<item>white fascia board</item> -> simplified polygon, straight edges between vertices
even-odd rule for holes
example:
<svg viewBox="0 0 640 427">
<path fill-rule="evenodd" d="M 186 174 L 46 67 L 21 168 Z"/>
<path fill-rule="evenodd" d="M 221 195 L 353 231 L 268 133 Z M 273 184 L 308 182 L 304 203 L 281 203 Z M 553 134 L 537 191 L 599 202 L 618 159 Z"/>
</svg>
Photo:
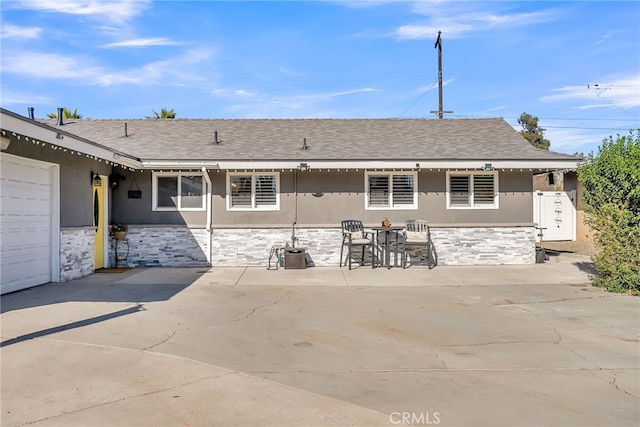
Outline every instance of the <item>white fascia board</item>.
<svg viewBox="0 0 640 427">
<path fill-rule="evenodd" d="M 89 143 L 55 128 L 44 125 L 37 122 L 33 122 L 29 119 L 20 119 L 4 113 L 2 113 L 1 120 L 1 128 L 7 132 L 22 135 L 31 139 L 82 153 L 120 164 L 129 167 L 138 169 L 142 167 L 140 162 L 125 155 L 121 155 L 114 151 L 100 146 L 96 144 Z"/>
<path fill-rule="evenodd" d="M 574 159 L 534 160 L 418 160 L 406 161 L 394 160 L 386 161 L 357 161 L 339 160 L 335 161 L 321 160 L 277 161 L 231 161 L 227 160 L 215 161 L 181 160 L 172 161 L 164 160 L 143 160 L 142 164 L 145 169 L 199 169 L 203 167 L 210 169 L 233 170 L 262 170 L 295 169 L 302 167 L 309 170 L 318 170 L 322 169 L 329 170 L 363 169 L 370 170 L 383 169 L 387 170 L 444 169 L 485 169 L 489 164 L 492 169 L 513 169 L 558 170 L 573 169 L 577 167 L 578 162 Z"/>
</svg>

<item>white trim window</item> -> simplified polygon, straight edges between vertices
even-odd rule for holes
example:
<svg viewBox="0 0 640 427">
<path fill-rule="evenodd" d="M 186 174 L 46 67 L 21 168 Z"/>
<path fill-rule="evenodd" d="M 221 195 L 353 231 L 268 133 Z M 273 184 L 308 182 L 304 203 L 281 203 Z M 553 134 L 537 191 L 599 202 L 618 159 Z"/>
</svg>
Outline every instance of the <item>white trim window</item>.
<svg viewBox="0 0 640 427">
<path fill-rule="evenodd" d="M 251 173 L 227 173 L 227 187 L 226 200 L 227 210 L 247 211 L 248 210 L 279 210 L 280 191 L 279 188 L 279 173 L 255 172 Z"/>
<path fill-rule="evenodd" d="M 498 174 L 496 171 L 488 172 L 484 171 L 474 172 L 453 172 L 447 171 L 447 209 L 498 209 Z"/>
<path fill-rule="evenodd" d="M 369 210 L 386 209 L 417 209 L 417 172 L 365 172 L 365 209 Z"/>
<path fill-rule="evenodd" d="M 153 211 L 200 211 L 205 210 L 205 183 L 202 173 L 198 172 L 153 172 Z"/>
</svg>

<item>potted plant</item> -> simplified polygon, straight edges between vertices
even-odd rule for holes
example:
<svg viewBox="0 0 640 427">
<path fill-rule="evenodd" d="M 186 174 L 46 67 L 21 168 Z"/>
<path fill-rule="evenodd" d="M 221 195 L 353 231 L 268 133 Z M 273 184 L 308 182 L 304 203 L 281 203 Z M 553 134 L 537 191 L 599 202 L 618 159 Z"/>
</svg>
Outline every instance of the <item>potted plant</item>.
<svg viewBox="0 0 640 427">
<path fill-rule="evenodd" d="M 127 231 L 128 231 L 128 227 L 126 224 L 122 224 L 118 223 L 120 224 L 114 224 L 110 226 L 110 231 L 113 236 L 118 240 L 125 240 Z"/>
</svg>

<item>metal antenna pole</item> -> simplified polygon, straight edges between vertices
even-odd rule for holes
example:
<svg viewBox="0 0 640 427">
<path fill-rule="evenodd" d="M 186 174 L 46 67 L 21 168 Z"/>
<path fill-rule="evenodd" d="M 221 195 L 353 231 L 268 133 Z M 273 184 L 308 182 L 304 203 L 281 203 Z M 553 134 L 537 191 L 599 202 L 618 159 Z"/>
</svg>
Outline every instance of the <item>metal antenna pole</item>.
<svg viewBox="0 0 640 427">
<path fill-rule="evenodd" d="M 442 70 L 442 48 L 441 33 L 439 30 L 437 40 L 434 47 L 438 47 L 438 74 L 439 96 L 439 107 L 438 114 L 440 119 L 444 118 L 443 117 L 443 93 Z"/>
<path fill-rule="evenodd" d="M 439 97 L 439 109 L 436 111 L 431 111 L 431 113 L 438 113 L 438 118 L 442 119 L 444 113 L 453 113 L 453 111 L 443 111 L 443 92 L 442 69 L 442 46 L 441 31 L 438 31 L 438 36 L 436 41 L 434 47 L 438 49 L 438 75 Z"/>
</svg>

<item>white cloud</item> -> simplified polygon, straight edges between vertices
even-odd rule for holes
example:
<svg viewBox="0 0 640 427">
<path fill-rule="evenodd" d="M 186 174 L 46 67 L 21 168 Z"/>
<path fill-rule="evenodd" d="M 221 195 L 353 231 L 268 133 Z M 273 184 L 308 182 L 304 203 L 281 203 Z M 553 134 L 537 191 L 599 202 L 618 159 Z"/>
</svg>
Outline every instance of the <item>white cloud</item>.
<svg viewBox="0 0 640 427">
<path fill-rule="evenodd" d="M 0 38 L 4 39 L 11 38 L 31 39 L 35 39 L 39 38 L 42 31 L 42 29 L 38 27 L 22 27 L 9 24 L 3 24 L 2 29 L 0 34 Z"/>
<path fill-rule="evenodd" d="M 321 93 L 300 94 L 289 96 L 274 95 L 266 93 L 258 93 L 240 89 L 236 90 L 225 88 L 218 88 L 210 92 L 213 95 L 227 100 L 230 104 L 224 108 L 229 113 L 247 118 L 282 117 L 334 117 L 338 112 L 323 112 L 321 108 L 323 103 L 331 102 L 334 98 L 376 91 L 372 88 L 361 88 L 337 92 Z M 246 98 L 251 98 L 251 102 L 246 102 Z"/>
<path fill-rule="evenodd" d="M 30 0 L 28 1 L 11 3 L 10 6 L 17 9 L 35 10 L 67 14 L 89 16 L 94 16 L 100 19 L 119 23 L 123 23 L 142 12 L 151 4 L 151 0 L 119 0 L 107 1 L 85 0 Z"/>
<path fill-rule="evenodd" d="M 28 105 L 41 104 L 50 104 L 52 100 L 48 97 L 40 95 L 42 94 L 20 93 L 9 91 L 2 91 L 2 99 L 3 105 L 30 104 Z"/>
<path fill-rule="evenodd" d="M 31 52 L 21 51 L 17 53 L 11 53 L 3 56 L 2 63 L 2 71 L 4 72 L 39 78 L 60 79 L 81 79 L 90 78 L 100 71 L 92 67 L 88 66 L 86 61 L 79 58 L 47 53 Z"/>
<path fill-rule="evenodd" d="M 249 91 L 243 89 L 239 89 L 234 92 L 234 94 L 238 96 L 254 97 L 258 96 L 256 94 Z"/>
<path fill-rule="evenodd" d="M 427 25 L 418 25 L 414 24 L 404 25 L 398 28 L 395 33 L 396 36 L 401 39 L 418 39 L 431 38 L 435 41 L 438 35 L 438 31 L 442 31 L 448 39 L 454 39 L 462 37 L 473 30 L 473 27 L 469 25 L 457 23 L 441 23 L 443 24 Z"/>
<path fill-rule="evenodd" d="M 274 96 L 267 94 L 261 94 L 243 89 L 237 89 L 235 90 L 222 88 L 218 88 L 211 91 L 212 95 L 227 97 L 231 95 L 246 97 L 256 97 L 265 101 L 270 100 L 269 102 L 281 102 L 287 105 L 299 105 L 301 101 L 329 99 L 332 98 L 377 91 L 377 89 L 371 88 L 360 88 L 338 92 L 303 94 L 295 95 L 289 98 L 278 96 Z M 286 99 L 289 99 L 293 101 L 283 101 Z"/>
<path fill-rule="evenodd" d="M 502 110 L 508 107 L 506 105 L 502 105 L 500 106 L 484 110 L 486 111 L 484 112 L 493 112 Z"/>
<path fill-rule="evenodd" d="M 545 136 L 551 143 L 550 150 L 566 153 L 582 152 L 586 154 L 592 151 L 595 151 L 602 141 L 612 131 L 604 131 L 577 129 L 567 129 L 547 128 L 545 132 Z"/>
<path fill-rule="evenodd" d="M 523 26 L 552 21 L 558 18 L 557 11 L 548 10 L 544 11 L 521 13 L 501 13 L 497 11 L 490 11 L 483 9 L 489 7 L 509 7 L 508 3 L 484 3 L 440 1 L 424 1 L 415 4 L 413 10 L 417 14 L 425 16 L 426 22 L 400 26 L 395 33 L 396 37 L 403 39 L 416 39 L 431 38 L 436 39 L 438 31 L 442 31 L 448 39 L 462 38 L 474 32 L 499 28 L 507 28 Z"/>
<path fill-rule="evenodd" d="M 110 43 L 103 46 L 107 48 L 118 47 L 138 47 L 161 46 L 165 46 L 178 45 L 179 43 L 170 40 L 165 38 L 139 38 L 125 41 Z"/>
<path fill-rule="evenodd" d="M 640 74 L 636 76 L 622 78 L 594 83 L 590 83 L 578 86 L 569 86 L 553 89 L 554 94 L 538 98 L 543 102 L 562 102 L 573 101 L 577 102 L 588 101 L 589 103 L 576 106 L 577 109 L 589 109 L 603 107 L 634 108 L 640 106 Z"/>
<path fill-rule="evenodd" d="M 614 35 L 617 35 L 618 31 L 608 31 L 600 36 L 600 38 L 595 41 L 594 45 L 599 45 L 607 42 L 608 40 L 613 39 Z"/>
<path fill-rule="evenodd" d="M 327 98 L 338 97 L 356 94 L 363 93 L 371 92 L 375 92 L 377 90 L 373 88 L 362 88 L 356 89 L 346 91 L 338 92 L 323 94 L 311 95 L 307 97 L 314 98 Z"/>
<path fill-rule="evenodd" d="M 165 60 L 148 63 L 141 67 L 124 70 L 117 70 L 95 76 L 95 82 L 100 85 L 105 86 L 124 84 L 139 84 L 150 85 L 161 84 L 169 86 L 177 86 L 186 87 L 185 81 L 200 81 L 205 80 L 204 74 L 195 68 L 189 67 L 185 67 L 185 65 L 197 65 L 213 57 L 214 51 L 207 49 L 188 51 L 183 55 Z"/>
<path fill-rule="evenodd" d="M 214 51 L 207 49 L 188 51 L 180 56 L 161 61 L 152 62 L 137 68 L 116 70 L 91 64 L 86 58 L 45 53 L 24 51 L 3 56 L 2 61 L 2 72 L 45 79 L 59 80 L 61 79 L 78 84 L 107 86 L 125 84 L 151 85 L 155 84 L 176 85 L 185 85 L 185 81 L 200 81 L 204 79 L 203 74 L 193 67 L 183 67 L 187 65 L 196 65 L 214 57 Z"/>
<path fill-rule="evenodd" d="M 306 74 L 299 72 L 299 71 L 284 67 L 280 67 L 279 66 L 278 71 L 286 76 L 290 77 L 294 77 L 305 76 Z"/>
</svg>

